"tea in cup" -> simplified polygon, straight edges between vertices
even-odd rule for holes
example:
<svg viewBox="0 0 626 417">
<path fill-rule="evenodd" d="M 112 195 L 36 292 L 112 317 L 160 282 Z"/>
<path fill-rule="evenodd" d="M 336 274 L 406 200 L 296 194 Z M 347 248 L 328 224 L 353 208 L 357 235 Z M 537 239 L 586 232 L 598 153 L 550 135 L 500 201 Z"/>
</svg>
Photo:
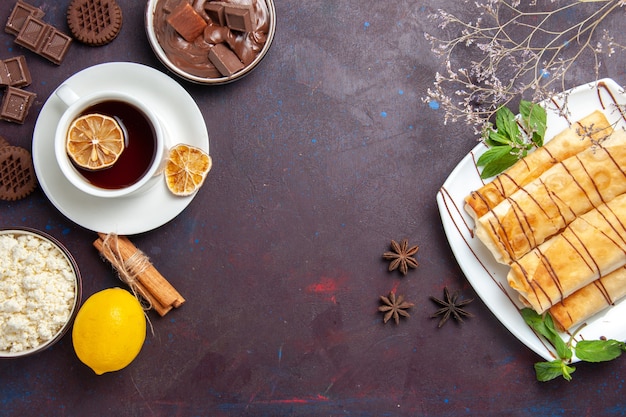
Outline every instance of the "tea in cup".
<svg viewBox="0 0 626 417">
<path fill-rule="evenodd" d="M 138 193 L 154 184 L 160 171 L 166 145 L 164 129 L 155 113 L 147 106 L 132 96 L 121 92 L 102 91 L 80 96 L 65 83 L 56 90 L 55 94 L 65 108 L 57 126 L 55 134 L 55 155 L 60 168 L 66 178 L 76 187 L 86 193 L 98 197 L 120 197 Z M 94 169 L 78 162 L 74 153 L 68 150 L 68 141 L 76 135 L 81 135 L 82 127 L 105 122 L 115 126 L 123 140 L 123 145 L 115 159 Z M 94 137 L 84 141 L 87 153 L 92 152 L 94 158 L 99 151 L 109 156 L 110 151 L 103 146 L 96 150 L 98 139 Z"/>
</svg>

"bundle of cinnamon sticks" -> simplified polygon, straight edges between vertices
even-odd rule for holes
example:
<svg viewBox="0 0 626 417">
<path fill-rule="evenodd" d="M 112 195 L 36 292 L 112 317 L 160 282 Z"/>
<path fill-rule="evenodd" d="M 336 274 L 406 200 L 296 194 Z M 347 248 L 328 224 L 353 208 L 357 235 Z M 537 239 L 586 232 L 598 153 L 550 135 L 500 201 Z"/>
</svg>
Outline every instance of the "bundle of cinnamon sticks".
<svg viewBox="0 0 626 417">
<path fill-rule="evenodd" d="M 155 310 L 160 316 L 166 315 L 171 309 L 180 307 L 185 301 L 181 294 L 166 280 L 145 256 L 127 237 L 109 234 L 99 233 L 98 239 L 93 242 L 94 247 L 99 251 L 101 255 L 113 265 L 122 280 L 132 288 L 135 292 L 146 300 L 151 308 Z M 133 267 L 127 264 L 132 261 L 134 263 L 139 254 L 141 266 L 133 271 Z"/>
</svg>

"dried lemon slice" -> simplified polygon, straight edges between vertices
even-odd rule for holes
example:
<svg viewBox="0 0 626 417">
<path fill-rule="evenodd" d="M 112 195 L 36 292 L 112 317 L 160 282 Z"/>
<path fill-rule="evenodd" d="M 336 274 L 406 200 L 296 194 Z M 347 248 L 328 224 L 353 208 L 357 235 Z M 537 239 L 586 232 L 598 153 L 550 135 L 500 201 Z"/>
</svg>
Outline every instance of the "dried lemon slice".
<svg viewBox="0 0 626 417">
<path fill-rule="evenodd" d="M 112 117 L 95 113 L 81 116 L 75 119 L 69 127 L 66 140 L 66 150 L 68 154 L 77 165 L 83 168 L 91 170 L 97 170 L 111 166 L 116 162 L 124 149 L 124 134 L 122 129 L 116 120 Z"/>
<path fill-rule="evenodd" d="M 169 190 L 174 194 L 178 196 L 187 196 L 195 192 L 203 183 L 212 165 L 212 159 L 206 152 L 201 149 L 189 145 L 179 144 L 170 149 L 164 171 L 165 179 Z"/>
</svg>

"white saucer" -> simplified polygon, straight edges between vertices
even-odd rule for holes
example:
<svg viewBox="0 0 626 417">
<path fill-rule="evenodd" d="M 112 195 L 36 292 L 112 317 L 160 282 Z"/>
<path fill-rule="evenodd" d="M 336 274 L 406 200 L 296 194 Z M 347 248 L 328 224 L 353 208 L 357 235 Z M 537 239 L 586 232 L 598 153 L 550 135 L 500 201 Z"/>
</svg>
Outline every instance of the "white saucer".
<svg viewBox="0 0 626 417">
<path fill-rule="evenodd" d="M 165 181 L 157 181 L 155 185 L 139 195 L 114 199 L 96 197 L 85 194 L 72 185 L 63 175 L 55 159 L 53 139 L 55 128 L 64 108 L 60 100 L 53 92 L 42 108 L 35 125 L 32 148 L 33 163 L 40 186 L 53 205 L 65 216 L 84 228 L 99 232 L 127 235 L 142 233 L 156 228 L 173 219 L 187 207 L 195 195 L 184 197 L 174 196 L 167 188 Z M 134 63 L 116 62 L 102 64 L 87 68 L 77 73 L 65 81 L 77 94 L 85 94 L 104 89 L 123 92 L 133 95 L 151 104 L 169 133 L 169 146 L 182 142 L 209 151 L 209 138 L 203 117 L 196 103 L 183 87 L 165 74 L 150 67 Z"/>
</svg>

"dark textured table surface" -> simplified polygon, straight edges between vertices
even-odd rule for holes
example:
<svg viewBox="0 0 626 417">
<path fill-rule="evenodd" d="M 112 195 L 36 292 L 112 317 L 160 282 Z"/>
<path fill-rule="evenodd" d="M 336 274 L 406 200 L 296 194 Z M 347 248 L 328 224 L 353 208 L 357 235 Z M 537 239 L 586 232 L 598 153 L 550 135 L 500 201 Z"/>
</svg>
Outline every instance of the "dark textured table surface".
<svg viewBox="0 0 626 417">
<path fill-rule="evenodd" d="M 455 0 L 368 2 L 353 0 L 308 2 L 277 1 L 277 34 L 268 56 L 251 75 L 235 83 L 218 87 L 197 86 L 174 77 L 196 100 L 208 127 L 213 167 L 203 188 L 180 215 L 157 229 L 130 237 L 186 298 L 186 304 L 162 318 L 150 313 L 153 329 L 136 361 L 121 371 L 97 376 L 76 358 L 69 334 L 50 350 L 28 358 L 0 362 L 0 415 L 110 416 L 463 416 L 618 416 L 626 414 L 625 397 L 626 362 L 622 358 L 610 363 L 578 365 L 572 381 L 536 382 L 533 363 L 541 359 L 511 334 L 480 300 L 460 270 L 444 234 L 434 197 L 449 173 L 478 140 L 465 124 L 443 124 L 442 115 L 422 101 L 440 65 L 422 34 L 434 28 L 427 15 L 439 6 L 459 8 Z M 23 125 L 0 121 L 0 134 L 12 143 L 30 149 L 37 115 L 53 90 L 75 72 L 102 62 L 127 61 L 142 63 L 169 74 L 150 49 L 144 30 L 144 1 L 118 0 L 125 16 L 121 33 L 111 44 L 94 49 L 74 42 L 64 62 L 58 67 L 14 44 L 12 35 L 1 33 L 0 59 L 25 54 L 38 98 Z M 100 289 L 122 285 L 91 244 L 97 235 L 63 216 L 40 189 L 21 201 L 0 203 L 0 227 L 26 226 L 43 230 L 61 240 L 74 255 L 82 272 L 85 298 Z M 441 296 L 444 286 L 476 300 L 467 307 L 474 316 L 461 324 L 451 321 L 440 329 L 430 315 L 438 308 L 428 297 Z M 418 267 L 405 276 L 389 272 L 381 256 L 391 242 L 404 238 L 419 246 Z M 393 290 L 416 304 L 400 325 L 382 323 L 378 298 Z M 46 12 L 45 20 L 67 31 L 65 13 L 69 0 L 30 0 Z M 616 55 L 599 73 L 626 85 L 623 56 Z M 576 67 L 571 83 L 589 82 L 592 73 Z M 0 22 L 6 22 L 13 1 L 2 0 Z"/>
</svg>

